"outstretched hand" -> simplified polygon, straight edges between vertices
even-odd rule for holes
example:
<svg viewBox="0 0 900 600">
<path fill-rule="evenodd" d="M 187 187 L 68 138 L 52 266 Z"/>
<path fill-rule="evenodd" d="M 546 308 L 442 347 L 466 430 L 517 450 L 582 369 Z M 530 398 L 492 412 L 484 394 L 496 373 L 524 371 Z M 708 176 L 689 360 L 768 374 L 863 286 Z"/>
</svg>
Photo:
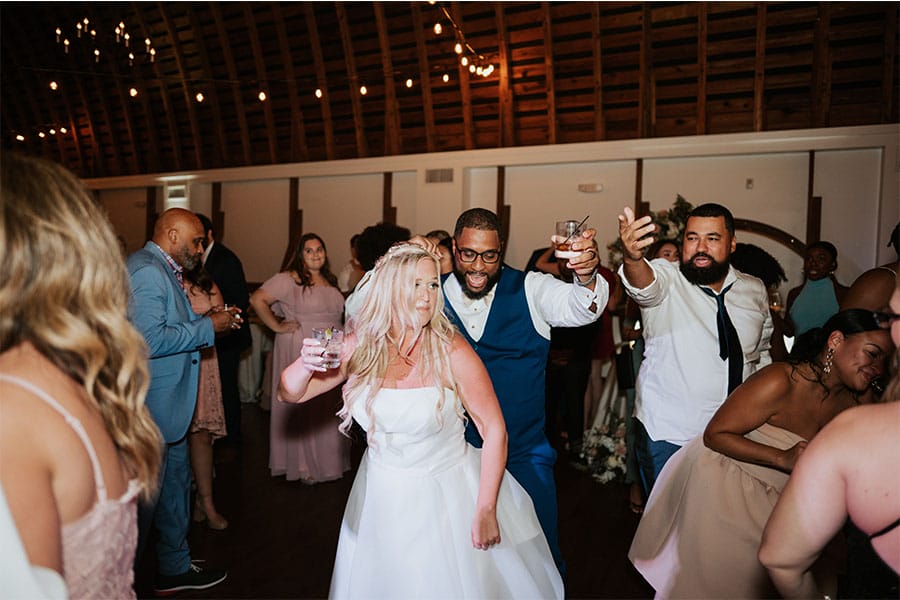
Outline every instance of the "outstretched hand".
<svg viewBox="0 0 900 600">
<path fill-rule="evenodd" d="M 632 261 L 642 260 L 644 248 L 652 244 L 656 239 L 650 234 L 655 233 L 656 227 L 653 223 L 650 215 L 636 219 L 632 209 L 625 207 L 624 214 L 618 215 L 619 231 L 619 236 L 622 242 L 624 257 Z"/>
</svg>

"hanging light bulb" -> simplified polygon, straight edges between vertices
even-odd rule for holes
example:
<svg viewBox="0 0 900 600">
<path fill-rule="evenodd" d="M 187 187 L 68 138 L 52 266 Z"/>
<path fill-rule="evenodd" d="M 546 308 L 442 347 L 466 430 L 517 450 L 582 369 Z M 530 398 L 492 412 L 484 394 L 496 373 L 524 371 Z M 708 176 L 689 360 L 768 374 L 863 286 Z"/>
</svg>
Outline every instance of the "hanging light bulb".
<svg viewBox="0 0 900 600">
<path fill-rule="evenodd" d="M 95 62 L 98 63 L 99 63 L 100 55 L 100 50 L 95 48 L 94 52 L 95 58 Z"/>
<path fill-rule="evenodd" d="M 440 22 L 436 22 L 433 29 L 435 34 L 436 35 L 440 35 L 442 32 L 442 26 Z"/>
<path fill-rule="evenodd" d="M 410 78 L 409 77 L 406 81 L 406 86 L 407 88 L 411 88 L 413 85 L 413 80 Z"/>
<path fill-rule="evenodd" d="M 315 91 L 315 97 L 321 99 L 323 95 L 321 88 L 317 88 Z"/>
<path fill-rule="evenodd" d="M 128 48 L 129 47 L 130 35 L 130 34 L 126 32 L 123 36 L 124 38 L 125 43 L 125 47 Z"/>
<path fill-rule="evenodd" d="M 55 31 L 56 37 L 56 42 L 58 43 L 60 42 L 61 28 L 57 27 Z"/>
<path fill-rule="evenodd" d="M 201 104 L 204 100 L 204 96 L 202 92 L 198 92 L 195 97 L 197 102 Z"/>
<path fill-rule="evenodd" d="M 454 47 L 454 51 L 457 55 L 462 54 L 463 50 L 462 44 L 459 42 L 457 42 Z"/>
<path fill-rule="evenodd" d="M 80 22 L 76 24 L 77 33 L 77 37 L 81 39 L 82 25 Z"/>
<path fill-rule="evenodd" d="M 469 67 L 469 72 L 471 73 L 475 73 L 476 71 L 476 67 L 474 64 L 470 64 Z"/>
<path fill-rule="evenodd" d="M 490 64 L 485 70 L 485 77 L 489 76 L 493 73 L 494 69 L 494 68 L 493 64 Z"/>
<path fill-rule="evenodd" d="M 55 135 L 56 134 L 56 130 L 53 128 L 52 127 L 49 131 L 50 136 L 51 135 Z"/>
<path fill-rule="evenodd" d="M 67 129 L 66 127 L 61 127 L 60 129 L 60 133 L 65 134 L 66 134 L 68 130 Z"/>
<path fill-rule="evenodd" d="M 49 85 L 50 89 L 54 91 L 56 91 L 58 88 L 58 83 L 55 81 L 51 81 Z"/>
<path fill-rule="evenodd" d="M 260 102 L 265 102 L 267 98 L 266 92 L 264 91 L 260 91 L 258 95 L 258 98 Z"/>
<path fill-rule="evenodd" d="M 151 57 L 151 63 L 153 63 L 155 59 L 156 52 L 155 48 L 150 48 L 149 52 Z"/>
<path fill-rule="evenodd" d="M 460 61 L 462 66 L 467 66 L 469 62 L 468 58 L 465 56 L 463 56 Z"/>
<path fill-rule="evenodd" d="M 65 39 L 63 43 L 64 45 L 65 52 L 67 55 L 69 51 L 69 47 L 70 43 L 68 39 Z"/>
<path fill-rule="evenodd" d="M 482 75 L 483 73 L 483 67 L 481 66 L 477 66 L 475 69 L 475 73 L 478 75 Z"/>
<path fill-rule="evenodd" d="M 151 41 L 150 38 L 145 38 L 144 42 L 148 53 L 151 45 Z"/>
<path fill-rule="evenodd" d="M 118 25 L 115 29 L 116 37 L 116 42 L 119 43 L 122 30 L 121 29 Z"/>
<path fill-rule="evenodd" d="M 20 142 L 24 142 L 25 141 L 25 137 L 23 135 L 19 134 L 17 135 L 16 136 L 16 140 Z"/>
<path fill-rule="evenodd" d="M 96 37 L 96 30 L 92 29 L 91 28 L 90 33 L 93 39 L 97 38 Z"/>
<path fill-rule="evenodd" d="M 45 133 L 42 131 L 38 133 L 38 137 L 42 139 L 46 137 Z"/>
<path fill-rule="evenodd" d="M 444 73 L 442 77 L 443 82 L 446 83 L 449 81 L 449 75 L 446 73 Z"/>
<path fill-rule="evenodd" d="M 360 94 L 364 96 L 365 95 L 367 94 L 367 89 L 365 85 L 362 85 L 360 88 Z"/>
<path fill-rule="evenodd" d="M 129 93 L 131 97 L 135 97 L 138 95 L 138 91 L 136 88 L 132 87 L 131 89 L 130 87 Z"/>
<path fill-rule="evenodd" d="M 135 55 L 131 52 L 130 51 L 128 55 L 129 61 L 129 65 L 132 66 L 133 66 L 134 56 Z"/>
</svg>

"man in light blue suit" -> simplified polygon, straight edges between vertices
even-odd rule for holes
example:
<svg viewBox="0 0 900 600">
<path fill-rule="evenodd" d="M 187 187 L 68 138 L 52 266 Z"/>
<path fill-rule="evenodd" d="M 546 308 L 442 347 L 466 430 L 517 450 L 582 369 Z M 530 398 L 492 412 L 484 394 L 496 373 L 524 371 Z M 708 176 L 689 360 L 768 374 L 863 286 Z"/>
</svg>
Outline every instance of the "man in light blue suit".
<svg viewBox="0 0 900 600">
<path fill-rule="evenodd" d="M 128 310 L 130 320 L 142 334 L 148 346 L 151 380 L 146 403 L 165 441 L 158 495 L 153 507 L 143 507 L 141 518 L 141 538 L 145 539 L 150 521 L 154 524 L 160 536 L 157 543 L 158 573 L 155 589 L 157 594 L 169 594 L 188 589 L 206 589 L 223 581 L 227 574 L 221 569 L 202 569 L 192 562 L 187 542 L 187 535 L 190 523 L 190 490 L 191 476 L 187 437 L 197 398 L 201 348 L 213 345 L 216 334 L 239 328 L 242 321 L 236 309 L 214 311 L 205 316 L 195 315 L 182 285 L 183 271 L 193 269 L 201 259 L 205 234 L 199 219 L 189 211 L 175 208 L 165 211 L 156 222 L 152 239 L 142 249 L 130 256 L 127 262 L 132 287 Z"/>
</svg>

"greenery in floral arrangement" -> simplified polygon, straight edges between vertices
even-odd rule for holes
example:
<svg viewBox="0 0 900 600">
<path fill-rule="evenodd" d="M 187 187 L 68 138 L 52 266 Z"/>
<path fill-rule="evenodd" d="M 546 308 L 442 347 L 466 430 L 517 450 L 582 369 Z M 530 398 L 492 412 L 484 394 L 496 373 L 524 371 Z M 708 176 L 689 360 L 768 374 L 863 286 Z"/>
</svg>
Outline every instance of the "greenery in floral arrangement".
<svg viewBox="0 0 900 600">
<path fill-rule="evenodd" d="M 688 216 L 694 207 L 678 193 L 672 208 L 656 212 L 650 211 L 653 223 L 657 226 L 657 230 L 654 234 L 655 239 L 670 239 L 675 240 L 680 244 Z M 623 250 L 621 241 L 618 237 L 607 245 L 610 264 L 614 270 L 620 266 L 623 260 Z"/>
<path fill-rule="evenodd" d="M 612 481 L 623 482 L 626 472 L 626 458 L 628 450 L 625 442 L 626 424 L 624 418 L 610 411 L 606 423 L 585 432 L 580 456 L 583 462 L 583 469 L 591 474 L 594 479 L 602 483 L 607 483 Z"/>
</svg>

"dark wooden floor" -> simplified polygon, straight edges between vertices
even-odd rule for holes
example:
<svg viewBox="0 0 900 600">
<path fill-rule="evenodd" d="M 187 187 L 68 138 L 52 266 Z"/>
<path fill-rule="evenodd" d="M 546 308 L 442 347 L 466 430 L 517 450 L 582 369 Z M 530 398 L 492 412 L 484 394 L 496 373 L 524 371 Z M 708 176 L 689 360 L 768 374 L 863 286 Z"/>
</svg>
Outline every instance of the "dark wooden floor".
<svg viewBox="0 0 900 600">
<path fill-rule="evenodd" d="M 228 580 L 210 590 L 179 594 L 180 598 L 327 598 L 341 516 L 363 448 L 354 444 L 353 470 L 340 481 L 310 486 L 271 477 L 268 470 L 268 414 L 252 403 L 242 407 L 244 443 L 238 453 L 225 452 L 226 448 L 217 448 L 215 491 L 219 511 L 229 519 L 230 527 L 221 533 L 194 523 L 189 538 L 193 558 L 228 569 Z M 625 557 L 639 518 L 628 509 L 628 489 L 622 484 L 600 484 L 560 460 L 556 472 L 559 500 L 561 547 L 568 565 L 567 592 L 568 598 L 652 598 L 653 592 Z M 151 597 L 155 562 L 152 540 L 138 567 L 136 586 L 140 598 Z"/>
</svg>

